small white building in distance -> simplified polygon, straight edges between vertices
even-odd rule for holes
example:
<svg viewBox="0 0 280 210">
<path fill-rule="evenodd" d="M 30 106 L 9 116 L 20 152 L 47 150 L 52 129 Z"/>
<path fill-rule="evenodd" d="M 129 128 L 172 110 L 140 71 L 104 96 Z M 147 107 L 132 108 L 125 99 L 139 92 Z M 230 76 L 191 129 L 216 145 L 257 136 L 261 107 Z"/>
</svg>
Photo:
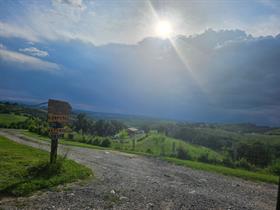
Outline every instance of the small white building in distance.
<svg viewBox="0 0 280 210">
<path fill-rule="evenodd" d="M 128 135 L 130 136 L 138 134 L 144 134 L 144 131 L 143 130 L 139 130 L 139 129 L 132 127 L 128 127 L 130 128 L 127 128 Z"/>
</svg>

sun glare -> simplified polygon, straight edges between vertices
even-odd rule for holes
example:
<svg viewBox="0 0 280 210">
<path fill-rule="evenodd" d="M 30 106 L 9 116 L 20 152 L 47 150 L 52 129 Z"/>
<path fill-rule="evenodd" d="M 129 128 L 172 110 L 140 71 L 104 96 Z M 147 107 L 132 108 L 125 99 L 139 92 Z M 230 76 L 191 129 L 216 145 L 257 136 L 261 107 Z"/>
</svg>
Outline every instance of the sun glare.
<svg viewBox="0 0 280 210">
<path fill-rule="evenodd" d="M 166 20 L 162 21 L 159 21 L 156 26 L 156 31 L 157 35 L 163 38 L 167 38 L 171 35 L 172 31 L 172 26 L 170 22 Z"/>
</svg>

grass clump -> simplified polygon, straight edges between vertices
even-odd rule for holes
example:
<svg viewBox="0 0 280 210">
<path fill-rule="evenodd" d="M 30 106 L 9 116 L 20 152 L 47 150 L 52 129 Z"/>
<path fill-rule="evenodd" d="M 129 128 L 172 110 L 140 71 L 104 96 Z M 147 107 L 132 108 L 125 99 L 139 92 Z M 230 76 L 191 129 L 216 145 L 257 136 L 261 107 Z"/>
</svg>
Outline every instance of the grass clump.
<svg viewBox="0 0 280 210">
<path fill-rule="evenodd" d="M 54 164 L 49 164 L 49 155 L 47 152 L 13 142 L 4 137 L 0 137 L 0 157 L 1 155 L 0 164 L 0 195 L 4 195 L 21 196 L 28 195 L 37 190 L 49 188 L 65 183 L 87 178 L 92 175 L 91 170 L 71 160 L 59 157 L 58 161 Z"/>
</svg>

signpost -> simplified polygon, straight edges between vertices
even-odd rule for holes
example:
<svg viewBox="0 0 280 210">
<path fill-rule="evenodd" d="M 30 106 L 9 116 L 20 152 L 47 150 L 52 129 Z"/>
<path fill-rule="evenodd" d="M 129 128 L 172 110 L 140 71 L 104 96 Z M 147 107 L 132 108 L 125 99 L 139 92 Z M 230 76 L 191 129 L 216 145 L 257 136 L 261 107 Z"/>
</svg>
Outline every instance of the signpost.
<svg viewBox="0 0 280 210">
<path fill-rule="evenodd" d="M 50 163 L 55 163 L 57 158 L 57 156 L 58 138 L 63 135 L 64 131 L 64 125 L 68 122 L 70 113 L 71 111 L 71 107 L 69 103 L 64 101 L 49 99 L 48 104 L 48 121 L 50 126 L 49 131 L 51 138 L 51 146 L 50 159 Z"/>
<path fill-rule="evenodd" d="M 277 201 L 277 205 L 276 210 L 280 210 L 280 176 L 279 174 L 278 188 L 278 192 Z"/>
</svg>

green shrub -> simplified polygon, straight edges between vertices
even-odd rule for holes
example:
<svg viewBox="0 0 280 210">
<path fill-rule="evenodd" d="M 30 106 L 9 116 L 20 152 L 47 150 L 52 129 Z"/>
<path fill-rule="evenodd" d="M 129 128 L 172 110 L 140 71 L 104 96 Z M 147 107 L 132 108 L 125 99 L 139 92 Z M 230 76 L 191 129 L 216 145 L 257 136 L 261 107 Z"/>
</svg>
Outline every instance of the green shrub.
<svg viewBox="0 0 280 210">
<path fill-rule="evenodd" d="M 204 153 L 206 154 L 203 154 L 198 157 L 198 161 L 200 162 L 209 163 L 211 162 L 209 158 L 208 153 Z"/>
<path fill-rule="evenodd" d="M 280 160 L 273 162 L 271 166 L 269 167 L 269 171 L 274 174 L 280 176 Z"/>
<path fill-rule="evenodd" d="M 70 133 L 68 135 L 68 139 L 71 140 L 75 139 L 74 138 L 74 134 Z"/>
<path fill-rule="evenodd" d="M 111 143 L 110 139 L 108 138 L 104 138 L 101 143 L 100 146 L 105 147 L 110 147 Z"/>
<path fill-rule="evenodd" d="M 255 169 L 255 167 L 251 164 L 244 158 L 241 158 L 241 159 L 235 162 L 236 167 L 243 168 L 249 170 Z"/>
<path fill-rule="evenodd" d="M 101 144 L 101 141 L 99 137 L 95 137 L 92 144 L 98 146 L 102 145 Z"/>
<path fill-rule="evenodd" d="M 190 160 L 191 158 L 187 151 L 187 149 L 186 151 L 183 147 L 179 147 L 178 149 L 177 147 L 177 155 L 176 153 L 177 158 L 184 160 Z"/>
<path fill-rule="evenodd" d="M 146 152 L 146 153 L 151 154 L 153 154 L 153 151 L 151 149 L 147 149 Z"/>
<path fill-rule="evenodd" d="M 222 163 L 223 165 L 231 168 L 235 168 L 235 164 L 233 160 L 231 160 L 233 159 L 229 157 L 225 157 L 224 159 L 223 157 Z"/>
</svg>

